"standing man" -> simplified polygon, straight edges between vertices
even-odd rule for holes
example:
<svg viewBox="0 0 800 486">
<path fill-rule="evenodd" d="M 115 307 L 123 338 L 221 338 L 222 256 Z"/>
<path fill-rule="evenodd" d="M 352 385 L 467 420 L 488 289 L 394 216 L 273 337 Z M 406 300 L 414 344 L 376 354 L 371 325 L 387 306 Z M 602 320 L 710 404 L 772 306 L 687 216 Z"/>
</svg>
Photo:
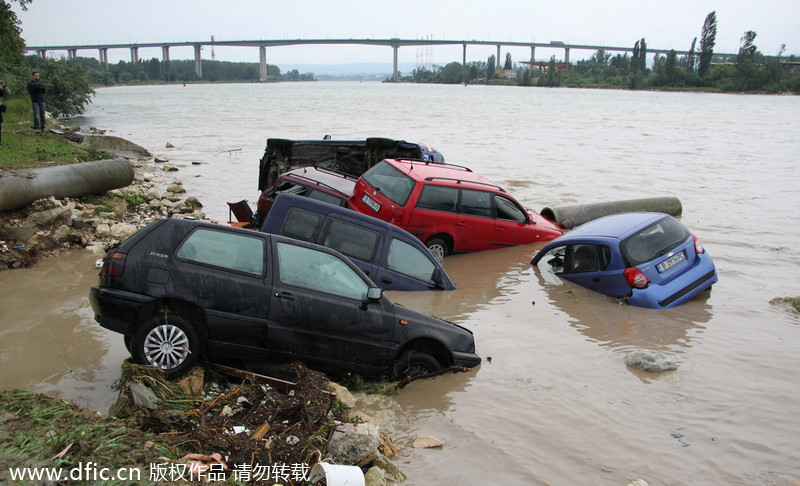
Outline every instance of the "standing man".
<svg viewBox="0 0 800 486">
<path fill-rule="evenodd" d="M 3 145 L 3 115 L 6 111 L 6 106 L 2 99 L 0 99 L 0 145 Z M 0 98 L 7 98 L 12 95 L 6 86 L 6 82 L 0 79 Z"/>
<path fill-rule="evenodd" d="M 0 98 L 6 98 L 10 97 L 10 92 L 6 85 L 5 80 L 0 80 Z M 2 145 L 2 130 L 3 114 L 6 110 L 6 105 L 4 104 L 2 99 L 0 99 L 0 145 Z"/>
<path fill-rule="evenodd" d="M 45 103 L 44 98 L 45 88 L 44 84 L 40 81 L 40 77 L 39 72 L 32 72 L 32 80 L 28 83 L 27 88 L 31 98 L 33 110 L 33 117 L 34 123 L 33 130 L 42 133 L 45 131 Z"/>
</svg>

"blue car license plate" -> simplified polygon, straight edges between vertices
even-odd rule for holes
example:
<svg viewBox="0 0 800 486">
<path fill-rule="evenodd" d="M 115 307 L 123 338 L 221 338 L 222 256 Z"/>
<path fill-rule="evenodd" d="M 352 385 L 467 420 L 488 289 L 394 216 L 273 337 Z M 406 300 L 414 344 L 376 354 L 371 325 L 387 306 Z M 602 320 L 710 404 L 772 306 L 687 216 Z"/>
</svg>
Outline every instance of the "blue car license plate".
<svg viewBox="0 0 800 486">
<path fill-rule="evenodd" d="M 371 198 L 366 194 L 362 194 L 362 201 L 377 213 L 381 209 L 381 205 Z"/>
<path fill-rule="evenodd" d="M 685 253 L 682 251 L 664 261 L 657 265 L 656 268 L 659 273 L 662 273 L 680 262 L 684 261 L 686 258 Z"/>
</svg>

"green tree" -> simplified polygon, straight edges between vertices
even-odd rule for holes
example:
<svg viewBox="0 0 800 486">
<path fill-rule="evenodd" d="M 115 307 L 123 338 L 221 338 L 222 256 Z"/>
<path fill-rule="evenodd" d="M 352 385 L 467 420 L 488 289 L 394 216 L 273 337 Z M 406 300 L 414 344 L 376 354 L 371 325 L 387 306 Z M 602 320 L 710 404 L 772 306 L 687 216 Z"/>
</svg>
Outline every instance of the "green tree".
<svg viewBox="0 0 800 486">
<path fill-rule="evenodd" d="M 677 64 L 677 56 L 676 51 L 673 49 L 667 54 L 664 66 L 665 73 L 668 85 L 674 85 L 676 82 L 678 77 Z"/>
<path fill-rule="evenodd" d="M 645 38 L 642 38 L 640 42 L 639 70 L 643 73 L 645 73 L 647 69 L 647 48 Z"/>
<path fill-rule="evenodd" d="M 504 68 L 505 70 L 509 70 L 513 69 L 512 57 L 510 53 L 510 52 L 506 54 Z"/>
<path fill-rule="evenodd" d="M 9 3 L 0 0 L 0 70 L 6 72 L 21 67 L 23 60 L 23 51 L 25 44 L 21 36 L 20 22 L 15 13 L 11 9 Z M 24 10 L 26 4 L 21 2 Z"/>
<path fill-rule="evenodd" d="M 490 55 L 487 61 L 486 72 L 486 78 L 491 80 L 494 76 L 496 68 L 496 59 L 494 55 L 492 55 L 494 54 Z"/>
<path fill-rule="evenodd" d="M 706 76 L 710 68 L 710 66 L 713 56 L 713 51 L 715 44 L 715 40 L 717 32 L 717 23 L 715 11 L 711 11 L 707 16 L 704 23 L 701 34 L 700 47 L 700 56 L 698 68 L 698 74 L 701 78 Z"/>
<path fill-rule="evenodd" d="M 692 41 L 691 45 L 687 59 L 687 69 L 689 72 L 693 72 L 695 67 L 696 44 L 697 38 L 696 36 Z"/>
<path fill-rule="evenodd" d="M 735 81 L 734 85 L 735 89 L 742 91 L 758 88 L 760 84 L 758 78 L 758 69 L 754 62 L 754 58 L 757 51 L 754 41 L 757 35 L 755 31 L 746 31 L 741 39 L 741 45 L 737 57 L 735 71 Z"/>
<path fill-rule="evenodd" d="M 465 81 L 464 76 L 464 69 L 463 65 L 459 62 L 454 61 L 445 65 L 441 72 L 441 81 L 446 84 L 460 84 Z"/>
<path fill-rule="evenodd" d="M 54 116 L 73 116 L 83 113 L 86 104 L 91 103 L 91 97 L 94 93 L 81 66 L 72 66 L 63 58 L 59 60 L 49 59 L 44 62 L 44 66 L 39 69 L 43 81 L 47 89 L 45 100 L 48 111 L 52 112 Z"/>
</svg>

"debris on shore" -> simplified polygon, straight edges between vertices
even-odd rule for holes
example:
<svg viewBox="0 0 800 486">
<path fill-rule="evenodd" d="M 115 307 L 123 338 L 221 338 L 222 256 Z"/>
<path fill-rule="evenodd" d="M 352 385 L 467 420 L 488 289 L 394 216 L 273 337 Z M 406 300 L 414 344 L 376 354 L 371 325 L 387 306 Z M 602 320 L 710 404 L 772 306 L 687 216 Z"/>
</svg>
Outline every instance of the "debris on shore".
<svg viewBox="0 0 800 486">
<path fill-rule="evenodd" d="M 242 379 L 220 372 L 226 369 L 212 366 L 197 367 L 178 380 L 167 380 L 159 369 L 125 362 L 118 387 L 119 399 L 112 411 L 114 418 L 104 417 L 67 401 L 17 390 L 0 392 L 0 444 L 9 446 L 26 441 L 30 444 L 24 454 L 0 453 L 0 483 L 11 468 L 51 467 L 66 470 L 91 461 L 104 467 L 126 467 L 138 470 L 141 481 L 186 481 L 216 479 L 251 484 L 307 484 L 313 466 L 321 462 L 357 466 L 368 476 L 380 478 L 378 484 L 405 481 L 405 476 L 390 460 L 401 451 L 376 425 L 350 420 L 346 407 L 332 390 L 348 395 L 346 388 L 334 384 L 323 374 L 296 363 L 276 368 L 284 379 L 262 381 L 257 374 Z"/>
</svg>

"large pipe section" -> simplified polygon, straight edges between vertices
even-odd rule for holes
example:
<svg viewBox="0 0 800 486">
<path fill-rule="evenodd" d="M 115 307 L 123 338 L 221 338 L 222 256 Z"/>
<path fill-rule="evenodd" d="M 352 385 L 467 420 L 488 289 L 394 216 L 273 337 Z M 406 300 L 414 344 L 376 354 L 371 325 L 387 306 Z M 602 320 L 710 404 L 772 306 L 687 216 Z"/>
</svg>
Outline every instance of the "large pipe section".
<svg viewBox="0 0 800 486">
<path fill-rule="evenodd" d="M 39 199 L 52 196 L 58 199 L 69 197 L 78 197 L 94 194 L 101 194 L 113 189 L 125 187 L 131 184 L 134 178 L 134 168 L 128 160 L 121 158 L 42 168 L 21 170 L 0 173 L 0 211 L 6 211 L 24 207 Z"/>
<path fill-rule="evenodd" d="M 616 201 L 592 203 L 582 203 L 543 208 L 540 214 L 565 229 L 570 229 L 590 221 L 604 216 L 628 212 L 659 212 L 668 214 L 672 216 L 680 216 L 682 212 L 682 206 L 680 200 L 676 197 L 666 196 L 668 197 L 658 197 Z"/>
</svg>

